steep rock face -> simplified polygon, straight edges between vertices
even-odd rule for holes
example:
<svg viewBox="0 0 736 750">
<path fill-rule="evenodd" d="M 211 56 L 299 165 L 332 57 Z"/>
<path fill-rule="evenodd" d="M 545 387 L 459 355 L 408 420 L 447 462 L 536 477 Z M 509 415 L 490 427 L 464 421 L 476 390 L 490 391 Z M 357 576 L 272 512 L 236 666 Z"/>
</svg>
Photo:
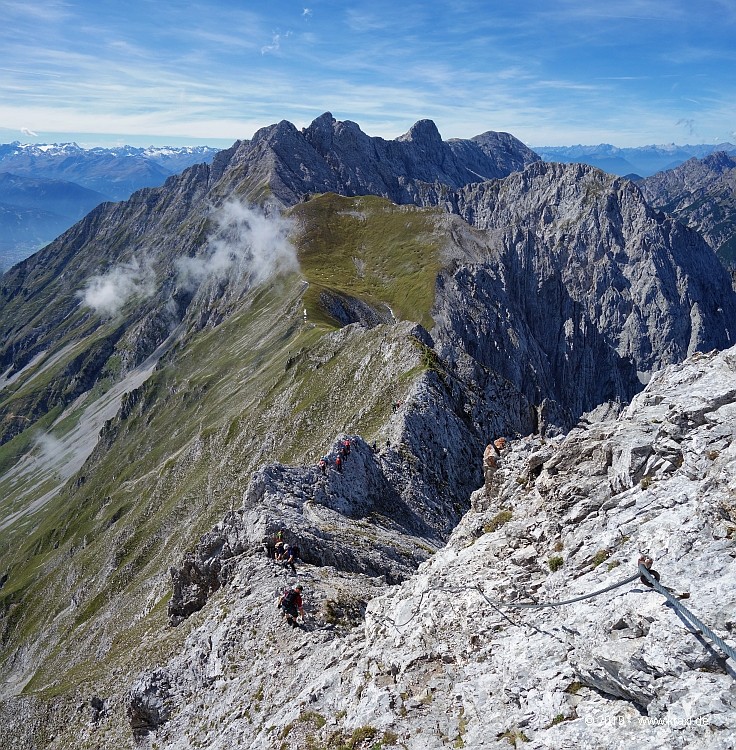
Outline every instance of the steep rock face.
<svg viewBox="0 0 736 750">
<path fill-rule="evenodd" d="M 726 273 L 701 237 L 649 208 L 635 184 L 582 165 L 554 165 L 538 163 L 501 181 L 481 183 L 452 193 L 427 187 L 422 201 L 446 206 L 474 227 L 484 230 L 495 256 L 493 263 L 469 263 L 467 258 L 457 258 L 454 270 L 439 277 L 437 328 L 433 332 L 440 353 L 447 353 L 461 339 L 476 363 L 511 380 L 534 406 L 551 399 L 575 417 L 605 401 L 628 401 L 649 373 L 693 352 L 729 346 L 736 330 L 736 302 Z M 498 315 L 464 315 L 461 297 L 479 311 L 498 309 Z"/>
<path fill-rule="evenodd" d="M 720 151 L 701 159 L 692 158 L 674 169 L 658 173 L 644 180 L 640 184 L 643 194 L 652 205 L 674 216 L 699 232 L 727 264 L 732 264 L 736 259 L 736 157 Z"/>
<path fill-rule="evenodd" d="M 736 349 L 698 356 L 660 372 L 617 420 L 582 424 L 566 437 L 544 442 L 532 437 L 515 440 L 505 454 L 490 497 L 482 489 L 448 543 L 404 583 L 381 596 L 382 582 L 321 567 L 301 566 L 309 617 L 300 629 L 290 629 L 267 611 L 279 589 L 279 573 L 267 560 L 245 554 L 235 561 L 230 585 L 210 601 L 186 639 L 182 653 L 166 662 L 163 688 L 151 689 L 162 670 L 139 676 L 128 697 L 130 705 L 166 706 L 165 722 L 150 723 L 146 742 L 171 750 L 186 747 L 195 738 L 215 750 L 228 747 L 276 748 L 287 736 L 300 747 L 347 743 L 366 736 L 381 744 L 418 750 L 455 746 L 505 748 L 510 742 L 527 741 L 540 746 L 727 748 L 736 729 L 732 666 L 704 635 L 691 631 L 661 596 L 639 582 L 636 564 L 642 551 L 652 556 L 663 583 L 683 598 L 682 603 L 734 646 L 736 508 L 732 497 L 736 460 L 733 449 Z M 351 630 L 334 619 L 338 599 L 344 608 L 357 599 L 367 603 L 364 629 Z M 551 603 L 578 599 L 561 606 L 519 609 L 517 603 Z"/>
</svg>

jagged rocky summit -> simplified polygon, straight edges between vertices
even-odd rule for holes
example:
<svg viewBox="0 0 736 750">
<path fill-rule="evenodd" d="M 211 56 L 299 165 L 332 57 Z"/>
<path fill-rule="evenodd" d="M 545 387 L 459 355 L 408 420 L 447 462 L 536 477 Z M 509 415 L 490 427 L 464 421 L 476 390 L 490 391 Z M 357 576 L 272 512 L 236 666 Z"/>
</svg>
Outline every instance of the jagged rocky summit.
<svg viewBox="0 0 736 750">
<path fill-rule="evenodd" d="M 683 364 L 662 369 L 617 419 L 586 420 L 568 434 L 548 441 L 532 436 L 512 441 L 490 497 L 481 489 L 447 544 L 401 585 L 387 590 L 383 581 L 363 574 L 352 577 L 328 565 L 301 564 L 298 579 L 304 584 L 309 618 L 300 630 L 287 627 L 271 608 L 282 584 L 291 580 L 251 542 L 232 561 L 226 585 L 204 606 L 177 656 L 138 678 L 128 695 L 128 715 L 141 741 L 150 747 L 186 748 L 194 737 L 214 750 L 230 747 L 273 748 L 285 741 L 296 747 L 339 747 L 366 737 L 379 746 L 414 748 L 527 746 L 621 748 L 730 748 L 736 725 L 735 665 L 700 633 L 694 631 L 660 595 L 639 581 L 602 591 L 636 573 L 640 554 L 651 555 L 662 580 L 700 619 L 732 645 L 736 644 L 736 513 L 732 491 L 736 478 L 734 384 L 736 349 L 696 355 Z M 601 594 L 562 606 L 526 610 L 504 605 L 576 599 L 597 591 Z M 288 487 L 282 487 L 282 507 L 288 507 Z"/>
<path fill-rule="evenodd" d="M 329 112 L 301 131 L 287 121 L 259 130 L 251 141 L 237 148 L 232 159 L 250 171 L 266 170 L 262 174 L 274 196 L 285 204 L 294 204 L 310 193 L 336 192 L 345 195 L 373 194 L 386 197 L 396 203 L 414 203 L 417 195 L 417 183 L 426 182 L 458 187 L 474 182 L 504 177 L 538 160 L 538 156 L 510 134 L 490 132 L 468 139 L 443 140 L 432 120 L 420 120 L 404 135 L 394 140 L 367 136 L 355 122 L 335 120 Z"/>
</svg>

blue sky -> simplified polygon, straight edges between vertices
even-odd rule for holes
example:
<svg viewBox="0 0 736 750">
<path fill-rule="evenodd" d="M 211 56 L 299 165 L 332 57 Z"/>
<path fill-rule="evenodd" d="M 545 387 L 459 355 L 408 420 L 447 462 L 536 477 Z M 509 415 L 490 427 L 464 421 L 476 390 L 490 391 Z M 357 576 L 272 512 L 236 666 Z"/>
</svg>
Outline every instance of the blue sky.
<svg viewBox="0 0 736 750">
<path fill-rule="evenodd" d="M 375 0 L 273 0 L 269 2 L 161 0 L 0 0 L 0 141 L 51 142 L 75 140 L 82 145 L 209 144 L 222 147 L 284 118 L 302 128 L 326 110 L 340 120 L 355 120 L 368 135 L 396 138 L 422 117 L 434 120 L 444 138 L 466 138 L 490 130 L 508 131 L 529 145 L 695 143 L 736 142 L 736 2 L 732 0 L 461 0 L 414 2 Z"/>
</svg>

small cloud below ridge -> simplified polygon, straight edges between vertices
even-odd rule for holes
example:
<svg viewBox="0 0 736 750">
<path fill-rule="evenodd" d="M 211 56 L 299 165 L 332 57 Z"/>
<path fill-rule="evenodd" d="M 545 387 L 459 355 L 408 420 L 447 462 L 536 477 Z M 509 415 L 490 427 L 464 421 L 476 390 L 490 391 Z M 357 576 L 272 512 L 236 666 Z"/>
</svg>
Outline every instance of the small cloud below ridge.
<svg viewBox="0 0 736 750">
<path fill-rule="evenodd" d="M 85 289 L 76 294 L 82 299 L 82 303 L 104 317 L 116 317 L 128 301 L 135 297 L 149 298 L 155 291 L 155 275 L 150 263 L 146 261 L 140 262 L 137 258 L 133 258 L 130 262 L 114 266 L 104 274 L 93 276 L 87 282 Z"/>
<path fill-rule="evenodd" d="M 236 200 L 231 200 L 214 210 L 212 216 L 216 226 L 213 234 L 208 241 L 204 252 L 201 256 L 180 258 L 177 262 L 179 284 L 193 292 L 205 278 L 223 281 L 233 277 L 249 276 L 252 285 L 257 285 L 282 272 L 299 268 L 296 251 L 289 239 L 294 223 L 277 213 L 268 215 L 259 209 L 244 204 Z"/>
</svg>

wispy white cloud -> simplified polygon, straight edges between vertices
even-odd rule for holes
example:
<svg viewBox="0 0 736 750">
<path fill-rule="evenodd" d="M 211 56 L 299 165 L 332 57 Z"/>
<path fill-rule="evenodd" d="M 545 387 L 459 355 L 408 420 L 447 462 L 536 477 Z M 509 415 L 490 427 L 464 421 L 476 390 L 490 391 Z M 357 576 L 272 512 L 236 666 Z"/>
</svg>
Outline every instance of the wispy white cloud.
<svg viewBox="0 0 736 750">
<path fill-rule="evenodd" d="M 127 303 L 134 298 L 144 299 L 151 296 L 155 290 L 155 276 L 150 263 L 133 258 L 130 262 L 116 265 L 104 274 L 96 275 L 87 280 L 85 287 L 77 293 L 83 304 L 104 317 L 116 317 Z"/>
<path fill-rule="evenodd" d="M 276 213 L 266 214 L 261 209 L 233 200 L 212 211 L 212 218 L 215 228 L 202 254 L 198 256 L 182 258 L 177 261 L 178 282 L 192 292 L 205 280 L 247 279 L 251 285 L 257 285 L 278 274 L 298 267 L 296 251 L 288 238 L 294 228 L 291 221 Z"/>
<path fill-rule="evenodd" d="M 38 137 L 38 134 L 29 129 L 25 127 L 21 127 L 20 130 L 22 134 L 31 137 Z"/>
<path fill-rule="evenodd" d="M 34 0 L 4 0 L 0 4 L 0 9 L 6 21 L 10 19 L 27 18 L 35 22 L 56 23 L 72 17 L 70 6 L 65 0 L 45 0 L 41 2 Z"/>
<path fill-rule="evenodd" d="M 351 4 L 331 3 L 329 14 L 310 7 L 269 5 L 246 11 L 219 0 L 195 0 L 185 15 L 166 3 L 130 3 L 120 10 L 106 3 L 84 16 L 85 5 L 51 0 L 2 0 L 3 16 L 12 20 L 0 27 L 3 73 L 0 77 L 0 123 L 17 131 L 30 124 L 57 131 L 176 135 L 206 139 L 247 138 L 261 126 L 286 118 L 301 126 L 325 110 L 358 122 L 369 133 L 394 138 L 421 116 L 435 119 L 446 137 L 464 137 L 490 129 L 504 129 L 528 141 L 557 126 L 557 143 L 599 132 L 607 137 L 613 124 L 637 118 L 637 128 L 625 127 L 620 136 L 645 141 L 673 139 L 683 130 L 677 120 L 697 118 L 704 138 L 731 132 L 736 85 L 734 36 L 736 16 L 727 0 L 708 0 L 696 6 L 684 0 L 625 0 L 609 5 L 582 0 L 561 0 L 553 5 L 536 0 L 522 14 L 513 0 L 463 0 L 408 2 L 354 0 Z"/>
<path fill-rule="evenodd" d="M 262 46 L 260 51 L 262 55 L 270 54 L 279 52 L 280 48 L 281 38 L 281 34 L 276 33 L 272 35 L 272 39 L 271 44 L 266 45 Z"/>
</svg>

